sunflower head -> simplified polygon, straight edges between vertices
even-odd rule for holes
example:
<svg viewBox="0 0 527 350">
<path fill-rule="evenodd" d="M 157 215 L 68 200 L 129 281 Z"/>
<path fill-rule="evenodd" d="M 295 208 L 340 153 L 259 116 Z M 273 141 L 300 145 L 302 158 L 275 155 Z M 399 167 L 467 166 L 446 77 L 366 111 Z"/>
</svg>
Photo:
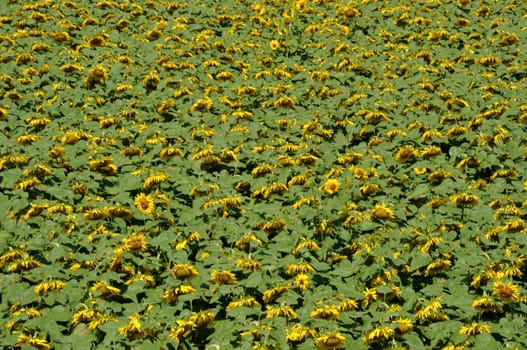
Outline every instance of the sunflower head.
<svg viewBox="0 0 527 350">
<path fill-rule="evenodd" d="M 331 195 L 335 194 L 338 190 L 340 186 L 340 184 L 338 180 L 334 179 L 328 179 L 322 188 L 328 195 Z"/>
<path fill-rule="evenodd" d="M 142 192 L 141 191 L 134 199 L 134 203 L 139 210 L 144 214 L 148 215 L 152 215 L 153 214 L 155 209 L 155 205 L 154 200 L 151 195 L 148 195 Z"/>
</svg>

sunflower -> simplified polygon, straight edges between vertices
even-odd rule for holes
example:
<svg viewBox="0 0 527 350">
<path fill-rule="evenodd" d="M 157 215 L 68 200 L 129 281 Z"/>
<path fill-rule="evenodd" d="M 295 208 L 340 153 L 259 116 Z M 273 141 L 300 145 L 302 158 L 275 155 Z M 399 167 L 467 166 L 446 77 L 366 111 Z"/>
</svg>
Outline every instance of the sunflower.
<svg viewBox="0 0 527 350">
<path fill-rule="evenodd" d="M 473 323 L 469 326 L 462 326 L 459 331 L 459 333 L 464 335 L 471 336 L 480 334 L 485 333 L 489 333 L 490 331 L 490 326 L 486 324 L 477 323 Z"/>
<path fill-rule="evenodd" d="M 123 239 L 123 249 L 128 252 L 143 251 L 147 250 L 147 243 L 144 234 L 141 232 L 134 232 L 136 233 L 132 233 L 129 237 Z"/>
<path fill-rule="evenodd" d="M 304 327 L 299 324 L 294 325 L 294 326 L 287 330 L 286 341 L 289 343 L 297 344 L 303 342 L 309 338 L 313 338 L 317 335 L 315 330 L 308 327 Z"/>
<path fill-rule="evenodd" d="M 38 349 L 44 350 L 48 350 L 51 349 L 51 345 L 49 344 L 45 338 L 40 338 L 29 336 L 23 334 L 19 334 L 17 342 L 14 346 L 20 346 L 29 345 Z"/>
<path fill-rule="evenodd" d="M 294 283 L 296 287 L 297 287 L 301 290 L 305 290 L 309 288 L 310 284 L 310 279 L 308 275 L 302 273 L 302 274 L 297 275 L 295 280 Z"/>
<path fill-rule="evenodd" d="M 391 328 L 387 326 L 383 326 L 385 327 L 376 328 L 368 332 L 362 337 L 363 341 L 365 344 L 369 344 L 376 343 L 389 340 L 390 339 L 394 337 L 395 331 Z"/>
<path fill-rule="evenodd" d="M 338 180 L 334 179 L 328 179 L 322 188 L 328 195 L 331 195 L 335 194 L 338 190 L 340 186 L 340 184 Z"/>
<path fill-rule="evenodd" d="M 315 342 L 318 349 L 325 350 L 334 350 L 342 348 L 344 346 L 346 339 L 343 335 L 335 331 L 319 336 Z"/>
<path fill-rule="evenodd" d="M 152 215 L 155 209 L 155 205 L 154 200 L 151 195 L 146 195 L 145 193 L 141 192 L 134 199 L 134 203 L 139 210 L 143 213 L 147 215 Z"/>
<path fill-rule="evenodd" d="M 492 298 L 488 296 L 484 296 L 477 299 L 472 303 L 472 308 L 480 312 L 481 313 L 488 312 L 493 313 L 497 313 L 501 312 L 502 308 L 502 304 L 499 302 L 495 302 Z"/>
<path fill-rule="evenodd" d="M 50 281 L 45 281 L 38 284 L 34 289 L 34 291 L 38 294 L 45 294 L 49 292 L 50 291 L 62 289 L 66 286 L 65 282 L 64 282 L 60 280 L 54 280 Z"/>
<path fill-rule="evenodd" d="M 413 325 L 410 319 L 401 317 L 399 317 L 399 318 L 393 321 L 398 325 L 395 329 L 395 334 L 399 336 L 407 333 L 413 330 Z"/>
<path fill-rule="evenodd" d="M 267 308 L 267 313 L 266 318 L 284 317 L 285 319 L 297 318 L 297 315 L 293 308 L 289 306 L 285 305 L 281 306 L 266 306 Z"/>
<path fill-rule="evenodd" d="M 466 192 L 461 193 L 457 194 L 451 196 L 451 200 L 456 207 L 473 207 L 478 204 L 479 200 L 477 196 Z"/>
<path fill-rule="evenodd" d="M 395 216 L 392 210 L 384 204 L 382 203 L 380 204 L 376 204 L 372 210 L 371 214 L 377 218 L 381 220 L 394 220 Z"/>
<path fill-rule="evenodd" d="M 269 47 L 274 51 L 278 50 L 281 46 L 280 42 L 277 40 L 271 40 L 269 44 Z"/>
<path fill-rule="evenodd" d="M 397 162 L 402 163 L 408 163 L 413 161 L 417 159 L 419 155 L 419 151 L 414 147 L 410 145 L 409 146 L 405 146 L 400 148 L 396 154 L 395 158 Z"/>
<path fill-rule="evenodd" d="M 181 280 L 190 279 L 195 277 L 199 274 L 196 269 L 192 266 L 187 264 L 176 264 L 173 269 L 173 276 Z"/>
<path fill-rule="evenodd" d="M 518 301 L 520 298 L 520 294 L 518 286 L 510 282 L 498 281 L 493 283 L 493 295 L 498 297 L 504 301 L 510 301 L 508 302 Z"/>
<path fill-rule="evenodd" d="M 220 271 L 214 270 L 211 274 L 211 278 L 214 283 L 218 285 L 229 284 L 233 284 L 237 282 L 237 278 L 235 274 L 230 271 Z"/>
<path fill-rule="evenodd" d="M 334 320 L 338 320 L 340 316 L 339 310 L 338 306 L 334 305 L 329 305 L 331 306 L 326 306 L 323 308 L 318 308 L 312 312 L 310 313 L 310 317 L 315 319 Z"/>
<path fill-rule="evenodd" d="M 144 337 L 150 334 L 151 331 L 148 329 L 141 329 L 141 323 L 139 318 L 139 314 L 135 314 L 129 317 L 129 322 L 125 325 L 119 328 L 118 331 L 123 337 L 127 337 L 135 339 Z"/>
</svg>

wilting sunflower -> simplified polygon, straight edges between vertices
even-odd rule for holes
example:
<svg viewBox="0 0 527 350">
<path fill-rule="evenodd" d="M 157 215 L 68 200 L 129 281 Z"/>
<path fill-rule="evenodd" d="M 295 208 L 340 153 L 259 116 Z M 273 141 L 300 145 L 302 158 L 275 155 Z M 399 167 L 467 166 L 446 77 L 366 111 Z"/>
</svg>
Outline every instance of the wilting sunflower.
<svg viewBox="0 0 527 350">
<path fill-rule="evenodd" d="M 197 270 L 192 266 L 187 264 L 176 264 L 173 269 L 173 276 L 181 280 L 190 279 L 196 277 L 198 274 Z"/>
<path fill-rule="evenodd" d="M 393 220 L 396 218 L 392 210 L 384 204 L 382 203 L 380 204 L 376 204 L 372 210 L 371 214 L 375 217 L 381 220 Z"/>
<path fill-rule="evenodd" d="M 134 199 L 134 203 L 139 210 L 143 213 L 147 215 L 152 215 L 155 209 L 155 205 L 153 197 L 150 195 L 146 195 L 145 193 L 141 192 Z"/>
<path fill-rule="evenodd" d="M 490 331 L 490 326 L 486 324 L 478 323 L 473 323 L 469 326 L 462 326 L 459 331 L 459 333 L 464 335 L 471 336 L 480 334 L 485 333 L 489 333 Z"/>
<path fill-rule="evenodd" d="M 220 271 L 214 270 L 211 274 L 211 278 L 214 283 L 218 285 L 229 284 L 233 284 L 237 282 L 237 278 L 235 274 L 229 271 Z"/>
<path fill-rule="evenodd" d="M 29 336 L 27 336 L 23 334 L 19 334 L 17 342 L 14 346 L 20 346 L 29 345 L 38 349 L 44 350 L 48 350 L 51 349 L 51 345 L 49 344 L 45 338 L 41 338 Z"/>
<path fill-rule="evenodd" d="M 297 344 L 303 342 L 309 338 L 314 338 L 316 335 L 316 331 L 313 329 L 306 327 L 301 326 L 300 324 L 297 324 L 287 330 L 286 341 L 289 343 Z"/>
<path fill-rule="evenodd" d="M 346 339 L 343 335 L 335 331 L 319 336 L 315 342 L 318 349 L 325 350 L 334 350 L 342 348 L 344 346 Z"/>
</svg>

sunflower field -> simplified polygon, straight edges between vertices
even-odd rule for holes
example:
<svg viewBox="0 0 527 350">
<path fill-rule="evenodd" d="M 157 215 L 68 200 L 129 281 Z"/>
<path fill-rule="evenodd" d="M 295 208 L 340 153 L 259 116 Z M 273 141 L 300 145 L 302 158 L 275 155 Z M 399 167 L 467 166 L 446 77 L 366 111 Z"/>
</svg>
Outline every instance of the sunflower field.
<svg viewBox="0 0 527 350">
<path fill-rule="evenodd" d="M 0 349 L 202 349 L 206 350 L 319 349 L 527 349 L 527 4 L 522 0 L 421 0 L 417 1 L 339 0 L 228 0 L 176 1 L 4 0 L 0 14 Z"/>
</svg>

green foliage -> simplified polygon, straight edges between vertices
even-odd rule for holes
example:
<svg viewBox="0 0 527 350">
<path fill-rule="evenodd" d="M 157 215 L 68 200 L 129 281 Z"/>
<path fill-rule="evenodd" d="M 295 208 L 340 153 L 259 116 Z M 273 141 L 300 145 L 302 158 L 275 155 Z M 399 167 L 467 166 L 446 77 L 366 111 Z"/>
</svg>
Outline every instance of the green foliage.
<svg viewBox="0 0 527 350">
<path fill-rule="evenodd" d="M 526 303 L 527 182 L 525 126 L 527 122 L 525 50 L 527 8 L 519 1 L 494 2 L 454 1 L 391 4 L 385 1 L 123 1 L 8 2 L 0 19 L 0 342 L 1 348 L 74 349 L 314 349 L 407 349 L 525 348 Z"/>
</svg>

